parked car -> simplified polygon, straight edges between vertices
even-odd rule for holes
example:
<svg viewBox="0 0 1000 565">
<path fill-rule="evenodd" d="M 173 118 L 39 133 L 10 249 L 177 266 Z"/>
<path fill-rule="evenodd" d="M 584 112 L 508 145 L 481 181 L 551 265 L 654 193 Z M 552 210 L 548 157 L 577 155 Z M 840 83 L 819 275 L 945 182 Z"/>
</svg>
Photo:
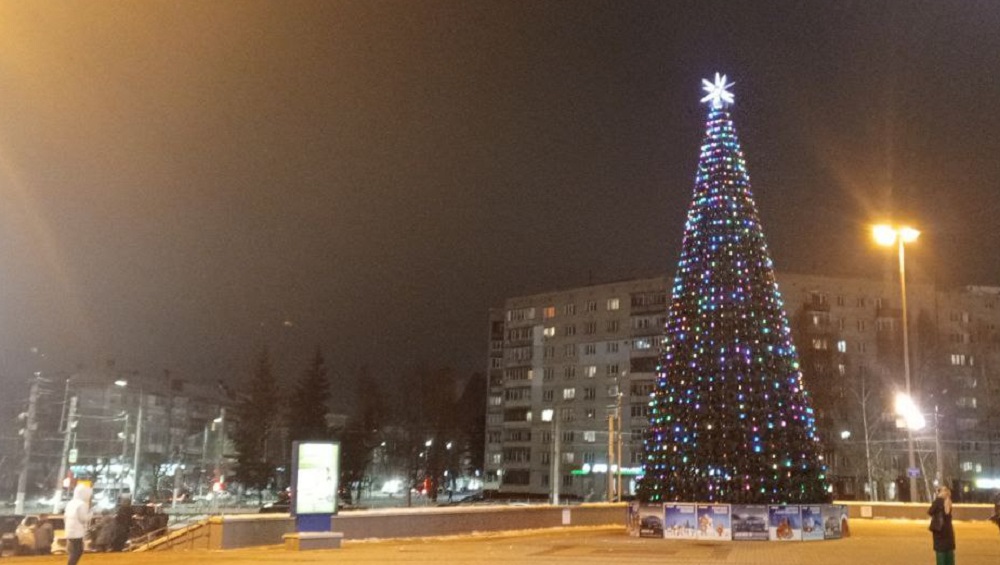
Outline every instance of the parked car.
<svg viewBox="0 0 1000 565">
<path fill-rule="evenodd" d="M 40 520 L 39 515 L 27 515 L 21 521 L 15 529 L 18 547 L 18 554 L 27 555 L 35 554 L 35 532 Z M 47 517 L 52 526 L 53 534 L 52 549 L 55 549 L 57 545 L 55 540 L 62 536 L 65 545 L 65 530 L 63 518 L 57 515 Z"/>
<path fill-rule="evenodd" d="M 26 515 L 20 522 L 15 529 L 17 549 L 18 554 L 26 555 L 35 554 L 35 530 L 41 517 L 37 515 Z M 64 518 L 59 515 L 48 515 L 47 520 L 52 524 L 53 532 L 53 539 L 50 551 L 55 554 L 66 553 L 67 549 L 67 540 L 65 530 Z M 90 551 L 90 536 L 84 536 L 84 551 Z"/>
<path fill-rule="evenodd" d="M 11 515 L 0 517 L 0 556 L 7 556 L 14 555 L 18 552 L 19 546 L 16 531 L 18 526 L 25 516 L 22 515 Z"/>
</svg>

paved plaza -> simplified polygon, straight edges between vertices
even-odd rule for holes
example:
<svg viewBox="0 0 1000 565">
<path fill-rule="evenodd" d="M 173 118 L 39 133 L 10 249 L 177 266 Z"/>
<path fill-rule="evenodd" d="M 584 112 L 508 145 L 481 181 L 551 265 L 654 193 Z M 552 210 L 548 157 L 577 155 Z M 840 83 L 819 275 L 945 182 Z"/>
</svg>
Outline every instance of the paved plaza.
<svg viewBox="0 0 1000 565">
<path fill-rule="evenodd" d="M 851 523 L 852 536 L 848 539 L 820 542 L 736 542 L 718 543 L 630 538 L 622 528 L 575 528 L 426 539 L 348 541 L 340 550 L 289 552 L 278 546 L 230 551 L 182 551 L 124 554 L 86 554 L 80 565 L 198 565 L 203 564 L 232 565 L 304 563 L 356 564 L 495 563 L 499 564 L 642 563 L 680 564 L 727 563 L 746 565 L 842 565 L 935 563 L 925 522 L 897 520 L 856 520 Z M 957 549 L 956 562 L 962 565 L 997 565 L 1000 561 L 1000 532 L 989 522 L 956 522 Z M 5 558 L 0 560 L 4 565 L 65 563 L 65 556 Z"/>
</svg>

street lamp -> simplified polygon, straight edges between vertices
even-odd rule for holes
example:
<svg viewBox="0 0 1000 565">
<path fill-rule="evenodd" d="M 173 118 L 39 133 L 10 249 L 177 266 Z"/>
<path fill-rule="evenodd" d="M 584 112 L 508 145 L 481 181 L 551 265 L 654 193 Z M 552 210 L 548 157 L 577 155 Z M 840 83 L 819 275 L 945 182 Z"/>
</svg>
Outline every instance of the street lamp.
<svg viewBox="0 0 1000 565">
<path fill-rule="evenodd" d="M 143 387 L 140 386 L 138 394 L 138 407 L 135 430 L 134 454 L 133 459 L 131 483 L 131 496 L 133 501 L 139 500 L 137 498 L 139 483 L 139 474 L 142 432 L 143 418 Z M 127 379 L 119 378 L 114 383 L 117 387 L 124 388 L 128 387 L 129 383 Z"/>
<path fill-rule="evenodd" d="M 553 436 L 553 445 L 551 467 L 552 465 L 551 478 L 551 486 L 552 488 L 551 501 L 553 505 L 559 505 L 560 493 L 559 494 L 560 482 L 560 442 L 559 419 L 554 409 L 543 409 L 541 412 L 542 421 L 548 422 L 552 422 Z"/>
<path fill-rule="evenodd" d="M 920 231 L 908 226 L 894 226 L 882 224 L 874 226 L 873 235 L 877 243 L 884 246 L 898 245 L 898 252 L 899 274 L 901 294 L 903 357 L 904 365 L 905 391 L 908 397 L 912 397 L 910 371 L 908 335 L 908 321 L 905 264 L 905 244 L 915 241 L 920 235 Z M 914 502 L 918 501 L 918 490 L 916 472 L 916 460 L 912 430 L 907 426 L 908 469 L 910 501 Z"/>
</svg>

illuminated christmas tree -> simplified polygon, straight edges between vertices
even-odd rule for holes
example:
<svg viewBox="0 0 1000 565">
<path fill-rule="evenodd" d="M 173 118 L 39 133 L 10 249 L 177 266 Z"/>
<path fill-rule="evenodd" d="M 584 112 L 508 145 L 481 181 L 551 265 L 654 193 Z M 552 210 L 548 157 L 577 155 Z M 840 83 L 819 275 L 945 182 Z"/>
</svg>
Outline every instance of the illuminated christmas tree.
<svg viewBox="0 0 1000 565">
<path fill-rule="evenodd" d="M 645 446 L 644 474 L 639 493 L 641 500 L 749 503 L 820 503 L 829 498 L 810 399 L 803 387 L 799 365 L 750 184 L 742 150 L 728 108 L 734 101 L 725 77 L 716 74 L 715 82 L 704 81 L 709 111 L 692 200 L 685 227 L 681 256 L 675 278 L 657 384 L 651 400 L 651 424 Z"/>
</svg>

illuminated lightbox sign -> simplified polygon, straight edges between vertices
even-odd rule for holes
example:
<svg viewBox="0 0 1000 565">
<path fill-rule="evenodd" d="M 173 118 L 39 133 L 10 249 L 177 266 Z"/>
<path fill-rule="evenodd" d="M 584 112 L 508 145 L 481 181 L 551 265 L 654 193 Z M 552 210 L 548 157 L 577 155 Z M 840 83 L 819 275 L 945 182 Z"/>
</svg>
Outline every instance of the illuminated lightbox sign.
<svg viewBox="0 0 1000 565">
<path fill-rule="evenodd" d="M 294 505 L 293 514 L 333 514 L 337 513 L 340 453 L 340 443 L 303 443 L 295 443 L 294 472 Z"/>
</svg>

